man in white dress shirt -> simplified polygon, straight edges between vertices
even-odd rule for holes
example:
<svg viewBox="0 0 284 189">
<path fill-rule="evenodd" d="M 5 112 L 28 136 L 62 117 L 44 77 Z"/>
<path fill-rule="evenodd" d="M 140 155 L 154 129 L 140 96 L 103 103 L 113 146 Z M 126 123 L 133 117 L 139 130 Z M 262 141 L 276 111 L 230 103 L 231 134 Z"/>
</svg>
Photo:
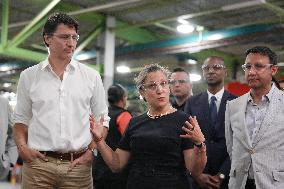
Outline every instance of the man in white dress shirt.
<svg viewBox="0 0 284 189">
<path fill-rule="evenodd" d="M 12 111 L 9 105 L 9 104 L 8 100 L 2 97 L 0 97 L 0 182 L 3 181 L 7 181 L 7 177 L 10 169 L 11 164 L 15 164 L 18 157 L 18 155 L 17 148 L 12 135 L 12 122 L 11 117 Z"/>
<path fill-rule="evenodd" d="M 19 153 L 24 162 L 23 166 L 22 189 L 45 188 L 73 188 L 88 189 L 93 188 L 91 172 L 91 165 L 93 158 L 94 143 L 89 128 L 89 114 L 93 114 L 97 119 L 104 118 L 104 126 L 108 127 L 109 120 L 104 88 L 100 76 L 98 72 L 72 59 L 73 54 L 79 38 L 77 21 L 66 14 L 62 13 L 55 13 L 49 17 L 43 28 L 43 40 L 49 51 L 49 55 L 47 59 L 34 66 L 27 69 L 22 72 L 18 84 L 17 99 L 17 103 L 14 114 L 14 120 L 15 124 L 13 130 L 15 139 Z"/>
</svg>

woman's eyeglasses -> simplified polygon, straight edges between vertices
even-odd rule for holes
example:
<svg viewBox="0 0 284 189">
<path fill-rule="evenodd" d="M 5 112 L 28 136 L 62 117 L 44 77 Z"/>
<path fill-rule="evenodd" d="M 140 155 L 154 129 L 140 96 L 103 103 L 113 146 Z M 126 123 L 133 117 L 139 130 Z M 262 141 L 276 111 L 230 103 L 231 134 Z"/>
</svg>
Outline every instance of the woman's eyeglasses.
<svg viewBox="0 0 284 189">
<path fill-rule="evenodd" d="M 168 81 L 163 81 L 159 83 L 157 82 L 150 83 L 148 84 L 144 84 L 140 87 L 142 87 L 142 89 L 146 90 L 155 91 L 157 90 L 159 86 L 163 89 L 167 88 L 169 85 Z"/>
</svg>

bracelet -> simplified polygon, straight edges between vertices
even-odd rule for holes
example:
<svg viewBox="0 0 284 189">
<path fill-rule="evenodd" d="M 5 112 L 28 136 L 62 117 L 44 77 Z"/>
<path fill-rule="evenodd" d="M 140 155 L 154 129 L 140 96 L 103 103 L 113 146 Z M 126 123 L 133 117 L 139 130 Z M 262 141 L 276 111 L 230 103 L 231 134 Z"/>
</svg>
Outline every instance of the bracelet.
<svg viewBox="0 0 284 189">
<path fill-rule="evenodd" d="M 206 146 L 204 142 L 200 143 L 202 144 L 195 144 L 194 142 L 194 146 L 198 147 L 196 148 L 194 148 L 197 153 L 207 152 L 206 151 Z"/>
</svg>

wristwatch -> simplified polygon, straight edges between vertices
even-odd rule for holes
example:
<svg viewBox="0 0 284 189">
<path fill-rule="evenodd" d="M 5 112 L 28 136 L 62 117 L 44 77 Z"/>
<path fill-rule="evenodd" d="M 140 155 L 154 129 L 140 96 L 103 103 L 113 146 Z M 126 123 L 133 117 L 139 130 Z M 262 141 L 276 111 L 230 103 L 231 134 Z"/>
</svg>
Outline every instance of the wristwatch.
<svg viewBox="0 0 284 189">
<path fill-rule="evenodd" d="M 199 144 L 194 143 L 194 147 L 195 146 L 199 148 L 203 148 L 201 147 L 206 145 L 204 144 L 206 143 L 202 142 Z"/>
<path fill-rule="evenodd" d="M 220 172 L 219 177 L 220 180 L 224 180 L 225 179 L 225 175 L 221 173 Z"/>
</svg>

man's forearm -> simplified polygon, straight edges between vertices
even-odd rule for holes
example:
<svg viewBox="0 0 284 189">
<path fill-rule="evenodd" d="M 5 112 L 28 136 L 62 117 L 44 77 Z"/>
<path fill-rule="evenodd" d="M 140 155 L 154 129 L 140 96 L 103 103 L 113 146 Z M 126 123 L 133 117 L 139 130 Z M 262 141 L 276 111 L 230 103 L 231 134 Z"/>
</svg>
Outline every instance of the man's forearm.
<svg viewBox="0 0 284 189">
<path fill-rule="evenodd" d="M 21 123 L 16 123 L 13 128 L 13 133 L 14 139 L 16 143 L 16 144 L 19 149 L 27 145 L 28 133 L 28 129 L 26 125 Z"/>
</svg>

